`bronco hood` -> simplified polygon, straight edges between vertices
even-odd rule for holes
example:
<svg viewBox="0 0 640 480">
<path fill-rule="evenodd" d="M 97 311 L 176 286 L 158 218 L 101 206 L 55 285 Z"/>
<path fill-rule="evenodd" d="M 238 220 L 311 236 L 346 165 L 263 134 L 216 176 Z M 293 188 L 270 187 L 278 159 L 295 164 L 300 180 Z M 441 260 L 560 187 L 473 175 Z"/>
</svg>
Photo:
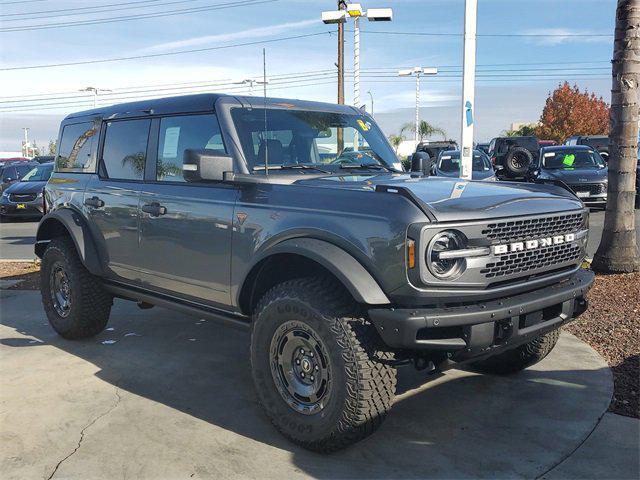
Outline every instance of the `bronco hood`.
<svg viewBox="0 0 640 480">
<path fill-rule="evenodd" d="M 392 194 L 403 195 L 421 208 L 429 217 L 442 222 L 508 217 L 557 212 L 584 208 L 582 202 L 570 192 L 558 186 L 527 183 L 505 182 L 468 181 L 438 177 L 423 177 L 413 178 L 409 175 L 382 174 L 384 175 L 352 177 L 346 182 L 335 177 L 323 178 L 301 182 L 308 185 L 312 183 L 341 188 L 374 190 L 378 194 Z"/>
</svg>

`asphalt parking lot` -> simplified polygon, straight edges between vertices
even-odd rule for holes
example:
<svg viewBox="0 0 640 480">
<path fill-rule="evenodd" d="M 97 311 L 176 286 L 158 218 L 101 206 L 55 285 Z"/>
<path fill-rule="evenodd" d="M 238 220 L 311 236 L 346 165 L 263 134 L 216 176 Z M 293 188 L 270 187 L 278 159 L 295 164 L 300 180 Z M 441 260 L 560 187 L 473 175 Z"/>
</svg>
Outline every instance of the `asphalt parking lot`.
<svg viewBox="0 0 640 480">
<path fill-rule="evenodd" d="M 36 257 L 33 251 L 33 247 L 38 221 L 19 220 L 17 221 L 4 222 L 0 224 L 0 259 L 9 259 L 13 260 L 24 259 L 32 259 Z M 597 210 L 592 210 L 590 214 L 590 232 L 587 249 L 587 257 L 592 258 L 596 251 L 601 237 L 604 223 L 604 211 L 599 209 Z M 640 210 L 636 210 L 635 216 L 636 220 L 637 239 L 640 239 Z"/>
<path fill-rule="evenodd" d="M 637 478 L 637 451 L 632 441 L 637 421 L 605 413 L 612 394 L 612 376 L 605 362 L 590 347 L 565 333 L 553 353 L 537 366 L 514 376 L 495 377 L 454 370 L 431 377 L 410 368 L 400 369 L 397 401 L 385 423 L 375 435 L 346 450 L 326 457 L 294 447 L 276 432 L 261 411 L 252 387 L 248 358 L 248 333 L 161 309 L 139 310 L 133 303 L 117 300 L 107 330 L 92 339 L 71 342 L 58 337 L 46 323 L 37 292 L 1 291 L 2 317 L 0 328 L 0 396 L 3 420 L 0 424 L 0 470 L 5 478 L 151 478 L 550 478 Z"/>
</svg>

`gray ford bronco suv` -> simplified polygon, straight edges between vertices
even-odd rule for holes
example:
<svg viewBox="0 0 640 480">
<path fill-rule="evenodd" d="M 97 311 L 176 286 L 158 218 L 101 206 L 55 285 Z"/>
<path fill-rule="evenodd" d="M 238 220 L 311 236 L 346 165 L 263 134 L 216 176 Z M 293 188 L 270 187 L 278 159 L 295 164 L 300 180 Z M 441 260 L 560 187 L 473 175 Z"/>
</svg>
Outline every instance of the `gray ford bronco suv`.
<svg viewBox="0 0 640 480">
<path fill-rule="evenodd" d="M 405 172 L 382 132 L 369 115 L 349 106 L 300 101 L 204 94 L 115 105 L 70 115 L 61 124 L 55 170 L 45 190 L 47 212 L 38 228 L 35 252 L 42 260 L 42 301 L 51 326 L 66 339 L 94 336 L 106 327 L 114 297 L 132 300 L 144 309 L 155 305 L 247 326 L 251 329 L 250 361 L 257 395 L 268 417 L 285 436 L 308 449 L 324 452 L 338 450 L 374 432 L 393 403 L 397 366 L 408 364 L 435 372 L 455 365 L 498 374 L 517 372 L 543 359 L 556 344 L 560 326 L 583 313 L 593 274 L 581 268 L 587 239 L 588 213 L 579 199 L 559 186 L 433 178 Z"/>
</svg>

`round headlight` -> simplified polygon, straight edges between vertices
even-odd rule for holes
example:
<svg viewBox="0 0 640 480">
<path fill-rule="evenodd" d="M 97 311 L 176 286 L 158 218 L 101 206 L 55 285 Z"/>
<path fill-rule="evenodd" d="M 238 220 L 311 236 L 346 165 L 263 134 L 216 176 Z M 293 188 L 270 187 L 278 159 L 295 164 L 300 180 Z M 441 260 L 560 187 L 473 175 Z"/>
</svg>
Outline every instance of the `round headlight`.
<svg viewBox="0 0 640 480">
<path fill-rule="evenodd" d="M 430 271 L 436 278 L 443 279 L 450 279 L 460 275 L 466 267 L 466 262 L 464 258 L 443 258 L 440 253 L 458 250 L 466 248 L 466 239 L 461 233 L 454 230 L 447 230 L 437 234 L 431 241 L 427 250 L 426 257 L 426 262 Z"/>
</svg>

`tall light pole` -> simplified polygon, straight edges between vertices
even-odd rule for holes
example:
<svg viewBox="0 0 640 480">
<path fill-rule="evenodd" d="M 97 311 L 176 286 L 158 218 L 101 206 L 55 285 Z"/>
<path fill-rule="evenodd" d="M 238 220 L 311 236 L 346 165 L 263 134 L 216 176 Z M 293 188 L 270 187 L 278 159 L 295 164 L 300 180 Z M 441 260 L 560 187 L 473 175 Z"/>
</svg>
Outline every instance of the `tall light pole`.
<svg viewBox="0 0 640 480">
<path fill-rule="evenodd" d="M 371 90 L 367 91 L 367 92 L 370 97 L 371 101 L 371 116 L 375 115 L 374 114 L 374 101 L 373 96 Z"/>
<path fill-rule="evenodd" d="M 411 69 L 406 69 L 398 71 L 398 76 L 408 76 L 415 75 L 416 79 L 416 93 L 415 116 L 415 142 L 417 147 L 419 140 L 419 118 L 420 96 L 420 79 L 421 75 L 435 75 L 439 72 L 436 67 L 415 67 Z"/>
<path fill-rule="evenodd" d="M 97 97 L 99 92 L 111 92 L 111 90 L 107 89 L 98 88 L 89 86 L 83 89 L 78 90 L 84 92 L 93 92 L 93 107 L 96 108 L 97 106 Z"/>
<path fill-rule="evenodd" d="M 354 100 L 353 104 L 358 108 L 360 107 L 360 87 L 359 83 L 360 45 L 359 19 L 364 16 L 370 21 L 392 21 L 393 12 L 391 8 L 386 8 L 370 9 L 366 12 L 359 3 L 352 3 L 346 4 L 346 9 L 342 9 L 343 2 L 339 2 L 339 10 L 327 11 L 322 12 L 322 21 L 326 24 L 344 24 L 350 18 L 354 18 Z M 341 64 L 340 51 L 339 52 L 338 66 Z"/>
<path fill-rule="evenodd" d="M 266 86 L 269 82 L 268 80 L 245 79 L 242 80 L 238 82 L 234 82 L 234 84 L 240 84 L 249 85 L 249 93 L 251 97 L 253 94 L 253 89 L 254 85 L 262 85 Z"/>
<path fill-rule="evenodd" d="M 463 84 L 461 118 L 461 148 L 460 177 L 471 181 L 472 177 L 474 109 L 475 70 L 476 62 L 476 37 L 477 15 L 477 0 L 465 0 L 464 56 L 463 61 Z"/>
</svg>

